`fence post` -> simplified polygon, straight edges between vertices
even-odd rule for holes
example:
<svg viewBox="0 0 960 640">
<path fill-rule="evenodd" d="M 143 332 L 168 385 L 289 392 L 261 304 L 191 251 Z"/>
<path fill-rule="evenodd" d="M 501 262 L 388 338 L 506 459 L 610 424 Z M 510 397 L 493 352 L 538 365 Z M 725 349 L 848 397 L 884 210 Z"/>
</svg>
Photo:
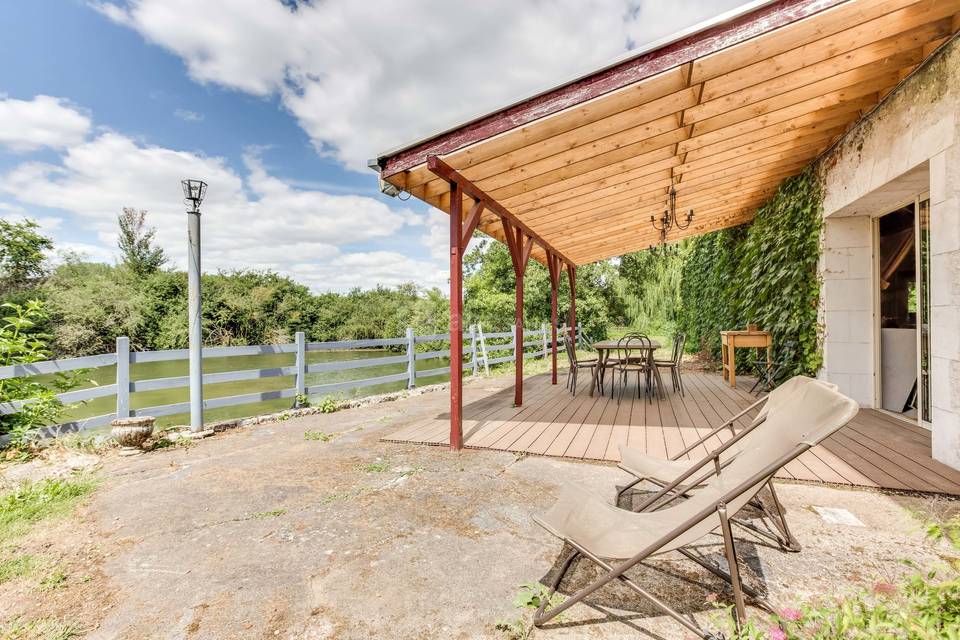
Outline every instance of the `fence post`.
<svg viewBox="0 0 960 640">
<path fill-rule="evenodd" d="M 306 353 L 305 332 L 299 331 L 295 333 L 296 353 L 296 391 L 295 406 L 299 407 L 306 393 Z"/>
<path fill-rule="evenodd" d="M 485 372 L 485 375 L 489 376 L 489 370 L 488 355 L 484 335 L 482 330 L 482 326 L 479 322 L 477 325 L 479 336 L 480 345 Z"/>
<path fill-rule="evenodd" d="M 519 344 L 518 345 L 516 331 L 517 325 L 511 325 L 511 334 L 513 337 L 514 362 L 516 362 L 518 357 L 522 358 L 523 348 L 523 338 L 522 336 Z"/>
<path fill-rule="evenodd" d="M 548 355 L 548 334 L 547 327 L 546 323 L 542 323 L 541 328 L 543 335 L 543 357 L 546 359 Z"/>
<path fill-rule="evenodd" d="M 415 364 L 416 360 L 415 351 L 415 336 L 413 328 L 406 328 L 407 353 L 408 365 L 407 369 L 408 379 L 408 389 L 414 388 L 416 385 L 416 373 Z"/>
<path fill-rule="evenodd" d="M 129 393 L 130 387 L 130 380 L 129 369 L 130 363 L 129 342 L 129 338 L 124 336 L 116 337 L 116 418 L 126 418 L 130 417 Z"/>
<path fill-rule="evenodd" d="M 477 336 L 476 325 L 471 325 L 470 328 L 471 362 L 471 375 L 476 376 L 478 372 L 477 351 Z"/>
</svg>

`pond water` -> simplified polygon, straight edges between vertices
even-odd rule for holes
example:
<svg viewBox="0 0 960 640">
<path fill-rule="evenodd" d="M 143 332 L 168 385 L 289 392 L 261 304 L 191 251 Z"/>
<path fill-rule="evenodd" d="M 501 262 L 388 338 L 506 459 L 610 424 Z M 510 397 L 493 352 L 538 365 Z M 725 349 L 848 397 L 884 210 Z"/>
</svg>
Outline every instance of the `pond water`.
<svg viewBox="0 0 960 640">
<path fill-rule="evenodd" d="M 295 353 L 213 358 L 203 358 L 204 373 L 210 373 L 289 366 L 295 365 Z M 295 387 L 295 376 L 277 376 L 277 377 L 203 385 L 205 399 Z M 406 363 L 402 363 L 350 370 L 307 374 L 306 386 L 378 377 L 406 372 Z M 282 398 L 255 403 L 205 410 L 204 415 L 206 422 L 275 412 L 292 407 L 293 398 Z M 188 375 L 188 360 L 135 363 L 130 365 L 131 380 L 143 380 Z M 130 399 L 131 408 L 141 408 L 189 401 L 189 388 L 182 388 L 132 393 Z M 306 352 L 307 364 L 378 358 L 401 354 L 378 349 L 363 350 Z M 87 401 L 69 410 L 62 420 L 63 422 L 110 413 L 115 410 L 115 396 L 107 396 Z M 343 399 L 385 393 L 406 388 L 406 381 L 401 381 L 335 393 L 333 397 Z M 77 388 L 115 383 L 116 367 L 110 366 L 87 370 L 82 377 L 86 382 Z M 416 361 L 418 371 L 450 366 L 448 358 L 431 358 Z M 157 421 L 159 426 L 189 423 L 189 413 L 159 417 Z M 435 384 L 449 380 L 449 373 L 417 379 L 419 385 Z M 309 401 L 316 402 L 323 396 L 312 396 Z"/>
</svg>

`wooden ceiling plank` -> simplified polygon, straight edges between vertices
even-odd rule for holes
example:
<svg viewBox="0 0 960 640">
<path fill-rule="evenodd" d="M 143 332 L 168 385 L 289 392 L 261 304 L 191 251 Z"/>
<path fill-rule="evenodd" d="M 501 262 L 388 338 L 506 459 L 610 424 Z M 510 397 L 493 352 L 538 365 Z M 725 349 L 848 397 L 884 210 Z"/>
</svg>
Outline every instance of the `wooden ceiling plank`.
<svg viewBox="0 0 960 640">
<path fill-rule="evenodd" d="M 668 145 L 646 153 L 635 155 L 627 159 L 580 173 L 579 168 L 570 169 L 566 167 L 520 181 L 490 192 L 492 196 L 503 202 L 526 202 L 543 196 L 560 192 L 599 180 L 614 177 L 621 173 L 629 173 L 658 162 L 674 158 L 674 147 Z"/>
<path fill-rule="evenodd" d="M 711 158 L 724 158 L 731 154 L 746 153 L 752 152 L 769 144 L 775 145 L 808 137 L 820 135 L 828 131 L 844 131 L 849 125 L 851 120 L 849 114 L 845 114 L 797 128 L 787 128 L 781 124 L 773 125 L 767 135 L 760 134 L 751 136 L 749 140 L 734 138 L 695 149 L 686 153 L 686 162 L 690 163 Z"/>
<path fill-rule="evenodd" d="M 524 218 L 533 226 L 546 229 L 553 233 L 567 224 L 578 227 L 584 224 L 597 224 L 609 216 L 630 213 L 636 215 L 640 212 L 648 219 L 650 214 L 659 210 L 664 204 L 669 183 L 665 182 L 662 189 L 642 194 L 603 206 L 597 206 L 577 212 L 567 212 L 539 217 L 528 216 Z M 700 190 L 694 195 L 681 197 L 681 208 L 707 206 L 715 200 L 731 197 L 740 197 L 751 189 L 775 184 L 804 166 L 803 164 L 789 164 L 773 168 L 767 167 L 748 175 L 727 177 L 709 185 L 709 189 Z"/>
<path fill-rule="evenodd" d="M 848 2 L 790 24 L 788 28 L 781 28 L 700 58 L 694 61 L 692 82 L 701 82 L 749 65 L 759 60 L 764 60 L 781 53 L 792 50 L 848 28 L 888 14 L 914 2 L 906 3 L 902 0 L 859 0 L 855 2 Z"/>
<path fill-rule="evenodd" d="M 757 104 L 769 105 L 758 113 L 769 111 L 848 87 L 918 62 L 923 59 L 922 46 L 929 38 L 921 40 L 904 36 L 890 41 L 883 41 L 787 74 L 750 86 L 688 109 L 686 115 L 688 123 L 704 121 L 728 113 L 740 111 Z M 938 35 L 946 31 L 946 24 L 941 24 L 944 28 L 937 31 Z"/>
<path fill-rule="evenodd" d="M 561 188 L 545 189 L 527 193 L 517 197 L 503 200 L 504 205 L 518 212 L 523 212 L 538 208 L 595 190 L 636 180 L 670 169 L 680 163 L 676 156 L 671 154 L 668 158 L 632 170 L 624 171 L 595 180 L 589 181 L 585 180 L 578 185 Z M 532 192 L 536 197 L 529 197 Z"/>
<path fill-rule="evenodd" d="M 566 231 L 555 236 L 555 241 L 561 246 L 571 242 L 569 251 L 573 251 L 573 247 L 579 244 L 588 246 L 592 243 L 605 240 L 618 241 L 627 236 L 640 237 L 657 242 L 660 236 L 659 231 L 652 227 L 648 219 L 638 219 L 638 216 L 618 216 L 605 225 L 603 229 L 589 229 L 579 233 Z M 741 211 L 761 204 L 772 192 L 769 188 L 751 193 L 748 197 L 735 203 L 720 202 L 702 214 L 695 224 L 691 224 L 690 229 L 702 228 L 718 216 L 734 210 Z"/>
<path fill-rule="evenodd" d="M 815 100 L 802 103 L 773 112 L 749 121 L 742 122 L 707 133 L 699 133 L 695 131 L 693 136 L 680 143 L 680 151 L 688 151 L 720 141 L 738 138 L 744 139 L 746 135 L 774 124 L 784 123 L 786 129 L 797 128 L 832 116 L 836 113 L 830 109 L 851 114 L 851 123 L 858 118 L 860 109 L 871 107 L 876 104 L 877 99 L 875 95 L 868 95 L 838 104 L 832 104 L 824 109 Z"/>
<path fill-rule="evenodd" d="M 931 28 L 931 24 L 949 17 L 955 10 L 953 2 L 932 2 L 928 0 L 905 7 L 799 47 L 752 63 L 738 69 L 705 81 L 704 100 L 709 101 L 769 79 L 786 74 L 865 46 L 921 28 Z"/>
<path fill-rule="evenodd" d="M 902 65 L 898 64 L 885 70 L 883 74 L 850 84 L 846 84 L 849 77 L 828 78 L 825 82 L 816 84 L 833 87 L 830 91 L 824 92 L 818 87 L 804 87 L 792 92 L 734 110 L 694 124 L 694 136 L 702 135 L 749 121 L 763 122 L 768 116 L 777 121 L 795 107 L 807 112 L 821 109 L 840 104 L 859 97 L 874 94 L 886 87 L 897 83 L 897 74 Z M 849 74 L 856 74 L 858 70 L 854 70 Z M 905 64 L 909 61 L 905 59 L 901 61 Z"/>
<path fill-rule="evenodd" d="M 681 174 L 693 168 L 701 166 L 706 163 L 722 163 L 732 159 L 751 156 L 755 153 L 765 150 L 776 152 L 804 147 L 821 140 L 832 140 L 846 129 L 845 124 L 828 129 L 805 130 L 799 136 L 792 132 L 762 141 L 739 146 L 710 155 L 695 155 L 691 158 L 689 154 L 685 163 L 677 166 L 676 171 Z"/>
<path fill-rule="evenodd" d="M 522 126 L 476 143 L 445 156 L 445 160 L 453 166 L 468 168 L 517 149 L 531 145 L 612 116 L 625 110 L 638 107 L 682 90 L 685 86 L 683 76 L 678 68 L 674 68 L 620 89 Z M 412 188 L 431 181 L 435 176 L 426 169 L 425 163 L 409 171 L 408 185 Z"/>
<path fill-rule="evenodd" d="M 671 130 L 644 140 L 613 149 L 578 161 L 573 161 L 563 167 L 572 175 L 589 171 L 604 166 L 626 160 L 632 157 L 665 147 L 671 147 L 687 137 L 688 133 L 686 128 L 680 128 Z M 543 168 L 538 162 L 514 171 L 502 174 L 486 180 L 481 183 L 481 187 L 488 193 L 501 187 L 539 174 Z M 437 207 L 434 201 L 427 201 Z M 443 203 L 443 199 L 435 201 Z"/>
<path fill-rule="evenodd" d="M 572 210 L 576 211 L 622 201 L 629 197 L 665 190 L 671 183 L 672 174 L 668 171 L 633 182 L 623 183 L 606 188 L 588 191 L 576 197 L 572 196 L 549 205 L 532 210 L 519 211 L 513 210 L 518 215 L 532 220 L 549 215 L 561 214 Z M 827 140 L 818 140 L 799 149 L 779 151 L 760 150 L 751 155 L 746 155 L 729 160 L 725 163 L 711 164 L 692 169 L 684 175 L 684 180 L 693 180 L 703 177 L 710 179 L 732 175 L 740 175 L 749 174 L 750 170 L 783 161 L 794 163 L 799 161 L 808 162 L 827 146 Z M 682 182 L 686 187 L 689 182 Z"/>
<path fill-rule="evenodd" d="M 644 136 L 644 125 L 656 123 L 694 104 L 697 97 L 695 90 L 684 89 L 667 96 L 639 105 L 593 123 L 501 154 L 487 161 L 460 168 L 462 173 L 477 182 L 507 170 L 559 154 L 565 154 L 579 147 L 616 137 L 622 137 L 628 140 L 633 136 Z M 458 160 L 451 159 L 451 163 L 460 164 Z M 662 132 L 665 127 L 659 127 L 656 132 Z M 677 126 L 671 121 L 668 128 Z"/>
</svg>

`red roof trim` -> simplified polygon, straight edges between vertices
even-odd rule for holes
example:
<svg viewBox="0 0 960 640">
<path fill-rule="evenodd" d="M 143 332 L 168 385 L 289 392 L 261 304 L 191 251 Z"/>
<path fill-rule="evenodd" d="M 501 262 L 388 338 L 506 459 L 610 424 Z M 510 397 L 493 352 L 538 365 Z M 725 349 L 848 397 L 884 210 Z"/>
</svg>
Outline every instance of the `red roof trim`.
<svg viewBox="0 0 960 640">
<path fill-rule="evenodd" d="M 742 42 L 841 4 L 849 0 L 780 0 L 734 19 L 680 39 L 659 49 L 642 54 L 586 77 L 540 94 L 525 101 L 466 124 L 459 128 L 438 135 L 391 155 L 379 158 L 382 176 L 386 177 L 425 163 L 428 157 L 443 155 L 626 86 L 661 72 Z"/>
</svg>

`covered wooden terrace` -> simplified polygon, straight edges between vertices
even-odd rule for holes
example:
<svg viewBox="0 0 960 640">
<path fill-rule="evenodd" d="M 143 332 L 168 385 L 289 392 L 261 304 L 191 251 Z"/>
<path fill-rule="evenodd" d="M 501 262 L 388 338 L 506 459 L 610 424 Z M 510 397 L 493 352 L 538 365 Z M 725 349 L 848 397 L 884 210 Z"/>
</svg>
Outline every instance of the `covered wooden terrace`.
<svg viewBox="0 0 960 640">
<path fill-rule="evenodd" d="M 572 297 L 567 323 L 575 328 L 576 266 L 748 222 L 784 179 L 801 172 L 889 94 L 936 49 L 960 30 L 960 0 L 782 0 L 754 3 L 632 54 L 606 67 L 446 131 L 379 156 L 370 166 L 378 170 L 386 191 L 405 192 L 450 214 L 451 355 L 462 353 L 462 253 L 476 228 L 509 245 L 516 276 L 516 340 L 523 343 L 523 277 L 530 258 L 548 266 L 552 285 L 554 355 L 551 385 L 556 384 L 557 289 L 565 271 L 570 283 Z M 464 445 L 461 358 L 451 357 L 451 400 L 448 443 L 457 450 Z M 663 209 L 671 189 L 675 189 L 678 212 L 695 211 L 690 227 L 663 234 L 650 223 Z M 523 407 L 523 358 L 517 360 L 513 404 Z"/>
</svg>

